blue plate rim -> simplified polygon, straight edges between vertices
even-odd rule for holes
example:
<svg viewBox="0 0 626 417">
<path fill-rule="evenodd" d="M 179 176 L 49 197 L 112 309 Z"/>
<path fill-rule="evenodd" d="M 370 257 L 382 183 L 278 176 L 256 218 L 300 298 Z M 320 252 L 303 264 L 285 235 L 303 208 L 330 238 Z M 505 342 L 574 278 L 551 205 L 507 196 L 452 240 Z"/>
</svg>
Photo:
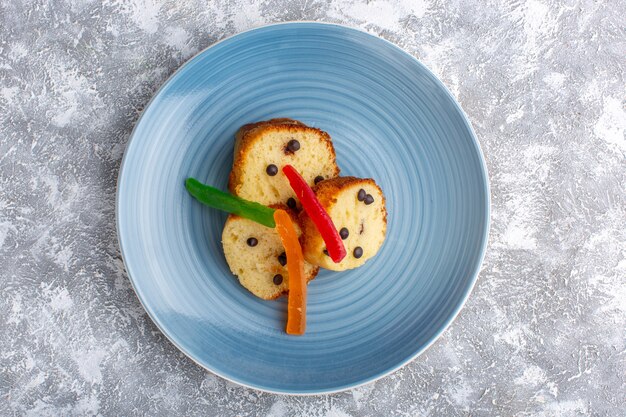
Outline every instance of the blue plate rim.
<svg viewBox="0 0 626 417">
<path fill-rule="evenodd" d="M 308 396 L 338 393 L 372 383 L 393 373 L 410 363 L 423 353 L 435 343 L 456 319 L 465 305 L 475 286 L 484 260 L 489 239 L 491 223 L 491 191 L 487 166 L 483 152 L 472 125 L 467 115 L 445 84 L 424 64 L 411 54 L 392 42 L 362 29 L 335 23 L 302 20 L 298 21 L 279 22 L 255 27 L 223 38 L 200 51 L 186 61 L 168 77 L 154 93 L 143 109 L 133 128 L 126 145 L 118 173 L 116 188 L 116 233 L 121 256 L 133 290 L 147 314 L 162 334 L 180 351 L 200 367 L 228 381 L 244 387 L 268 393 L 275 394 L 298 396 Z M 124 254 L 124 249 L 120 232 L 120 183 L 122 178 L 129 149 L 144 115 L 155 99 L 172 80 L 178 74 L 189 64 L 197 59 L 208 50 L 221 43 L 241 35 L 277 26 L 297 26 L 306 25 L 325 27 L 336 27 L 343 30 L 360 32 L 373 38 L 381 40 L 394 49 L 409 57 L 423 69 L 448 96 L 462 116 L 463 120 L 469 131 L 474 146 L 478 153 L 483 174 L 485 191 L 486 222 L 484 227 L 479 259 L 473 269 L 471 284 L 467 289 L 461 301 L 442 327 L 420 348 L 407 358 L 398 364 L 384 371 L 359 381 L 330 389 L 314 390 L 277 390 L 246 382 L 217 371 L 200 362 L 196 358 L 173 339 L 166 331 L 137 288 Z"/>
</svg>

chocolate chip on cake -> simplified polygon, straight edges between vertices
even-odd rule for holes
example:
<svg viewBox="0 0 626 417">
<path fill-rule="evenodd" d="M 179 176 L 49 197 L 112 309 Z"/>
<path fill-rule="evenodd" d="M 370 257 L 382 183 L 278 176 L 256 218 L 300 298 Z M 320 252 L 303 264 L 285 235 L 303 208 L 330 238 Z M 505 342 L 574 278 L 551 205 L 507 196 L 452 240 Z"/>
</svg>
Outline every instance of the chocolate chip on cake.
<svg viewBox="0 0 626 417">
<path fill-rule="evenodd" d="M 360 247 L 356 247 L 353 252 L 353 256 L 358 259 L 359 258 L 361 258 L 363 254 L 363 249 Z"/>
<path fill-rule="evenodd" d="M 292 139 L 287 143 L 286 150 L 287 151 L 291 153 L 294 153 L 300 149 L 300 143 L 298 140 Z"/>
<path fill-rule="evenodd" d="M 292 209 L 295 209 L 296 207 L 296 200 L 293 198 L 289 198 L 287 201 L 287 206 Z"/>
<path fill-rule="evenodd" d="M 344 240 L 348 238 L 349 234 L 349 232 L 347 228 L 344 227 L 340 229 L 339 234 L 342 240 Z"/>
<path fill-rule="evenodd" d="M 279 285 L 282 284 L 283 280 L 283 276 L 280 274 L 275 274 L 273 278 L 273 282 L 275 285 Z"/>
<path fill-rule="evenodd" d="M 374 201 L 373 195 L 367 194 L 364 199 L 364 203 L 367 205 L 369 205 L 373 203 Z"/>
<path fill-rule="evenodd" d="M 320 175 L 316 177 L 315 176 L 314 183 L 314 184 L 318 184 L 320 182 L 324 180 L 324 177 Z"/>
<path fill-rule="evenodd" d="M 266 173 L 270 176 L 274 176 L 278 173 L 278 169 L 276 165 L 272 164 L 271 164 L 266 167 Z"/>
<path fill-rule="evenodd" d="M 366 193 L 364 189 L 361 189 L 358 191 L 357 198 L 360 201 L 364 201 L 364 200 L 366 197 Z"/>
<path fill-rule="evenodd" d="M 256 238 L 252 237 L 251 237 L 247 239 L 247 242 L 248 246 L 253 247 L 254 247 L 258 244 L 258 240 Z"/>
<path fill-rule="evenodd" d="M 278 262 L 282 265 L 280 266 L 285 266 L 287 263 L 286 253 L 284 252 L 280 254 L 277 259 L 278 259 Z"/>
</svg>

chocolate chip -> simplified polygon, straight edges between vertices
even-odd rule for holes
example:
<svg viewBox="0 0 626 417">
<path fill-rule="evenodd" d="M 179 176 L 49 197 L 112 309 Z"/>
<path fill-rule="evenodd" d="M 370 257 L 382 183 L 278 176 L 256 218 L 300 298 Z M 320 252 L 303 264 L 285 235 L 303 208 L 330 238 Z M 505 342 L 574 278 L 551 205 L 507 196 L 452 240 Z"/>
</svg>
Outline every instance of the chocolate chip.
<svg viewBox="0 0 626 417">
<path fill-rule="evenodd" d="M 372 204 L 374 201 L 373 195 L 367 194 L 364 200 L 364 203 L 367 205 Z"/>
<path fill-rule="evenodd" d="M 349 232 L 347 228 L 344 227 L 340 229 L 339 234 L 342 240 L 344 240 L 348 238 L 349 234 Z"/>
<path fill-rule="evenodd" d="M 287 263 L 286 253 L 284 252 L 278 256 L 278 262 L 283 266 L 285 266 Z"/>
<path fill-rule="evenodd" d="M 326 256 L 329 256 L 329 254 L 327 249 L 324 249 L 323 252 Z"/>
<path fill-rule="evenodd" d="M 275 285 L 279 285 L 282 284 L 283 280 L 283 276 L 280 274 L 276 274 L 273 278 L 273 282 Z"/>
<path fill-rule="evenodd" d="M 270 176 L 274 176 L 278 173 L 278 169 L 276 165 L 272 164 L 271 164 L 266 167 L 266 173 Z"/>
<path fill-rule="evenodd" d="M 356 247 L 353 252 L 353 256 L 358 259 L 358 258 L 362 257 L 363 253 L 363 249 L 360 247 Z"/>
<path fill-rule="evenodd" d="M 296 207 L 296 200 L 293 198 L 289 198 L 287 201 L 287 206 L 292 209 L 295 209 Z"/>
<path fill-rule="evenodd" d="M 287 150 L 288 150 L 293 153 L 294 152 L 298 151 L 300 148 L 300 144 L 298 140 L 292 139 L 287 144 Z"/>
<path fill-rule="evenodd" d="M 316 184 L 324 180 L 324 177 L 320 175 L 320 176 L 315 177 L 314 182 L 314 184 Z"/>
<path fill-rule="evenodd" d="M 358 192 L 357 197 L 358 201 L 364 201 L 364 200 L 366 197 L 366 193 L 364 189 L 360 189 Z"/>
<path fill-rule="evenodd" d="M 247 242 L 248 246 L 253 247 L 257 245 L 258 244 L 258 240 L 255 238 L 253 237 L 251 237 L 247 239 Z"/>
</svg>

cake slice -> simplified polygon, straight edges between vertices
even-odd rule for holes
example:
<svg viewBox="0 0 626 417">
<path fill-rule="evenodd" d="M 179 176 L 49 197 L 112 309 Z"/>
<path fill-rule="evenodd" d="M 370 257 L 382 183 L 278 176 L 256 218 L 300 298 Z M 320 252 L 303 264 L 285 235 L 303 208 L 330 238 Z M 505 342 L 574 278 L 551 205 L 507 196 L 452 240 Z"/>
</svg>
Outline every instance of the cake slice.
<svg viewBox="0 0 626 417">
<path fill-rule="evenodd" d="M 222 241 L 225 257 L 231 270 L 238 278 L 241 285 L 260 298 L 268 300 L 274 299 L 289 291 L 289 273 L 287 269 L 285 252 L 278 234 L 274 228 L 269 228 L 254 221 L 230 214 L 223 228 Z M 305 262 L 304 271 L 308 282 L 317 275 L 318 267 Z M 294 222 L 298 235 L 302 235 L 295 214 L 283 206 L 277 206 L 273 208 L 282 208 L 289 212 Z"/>
<path fill-rule="evenodd" d="M 383 243 L 386 234 L 387 216 L 384 197 L 381 188 L 371 179 L 364 179 L 352 177 L 338 177 L 320 182 L 312 188 L 321 204 L 331 217 L 344 243 L 347 253 L 346 257 L 339 263 L 334 263 L 326 253 L 325 244 L 315 225 L 303 210 L 300 214 L 300 218 L 303 235 L 301 239 L 305 260 L 310 263 L 331 270 L 340 271 L 359 267 L 375 255 Z"/>
<path fill-rule="evenodd" d="M 298 121 L 284 118 L 245 125 L 236 133 L 235 140 L 233 165 L 229 180 L 229 190 L 237 196 L 266 205 L 285 204 L 290 208 L 295 209 L 300 207 L 293 191 L 281 170 L 284 165 L 289 164 L 295 167 L 311 187 L 322 180 L 336 177 L 340 173 L 335 159 L 335 151 L 329 135 L 319 129 L 309 127 Z"/>
</svg>

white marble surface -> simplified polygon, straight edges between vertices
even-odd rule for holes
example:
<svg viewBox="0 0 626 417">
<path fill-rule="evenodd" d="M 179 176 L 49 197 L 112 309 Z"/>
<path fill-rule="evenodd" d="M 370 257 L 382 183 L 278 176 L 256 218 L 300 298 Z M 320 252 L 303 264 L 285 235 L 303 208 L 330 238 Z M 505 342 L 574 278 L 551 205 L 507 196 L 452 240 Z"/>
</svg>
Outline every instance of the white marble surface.
<svg viewBox="0 0 626 417">
<path fill-rule="evenodd" d="M 626 3 L 622 0 L 438 1 L 434 0 L 160 1 L 153 0 L 59 1 L 2 0 L 0 10 L 0 415 L 60 416 L 64 415 L 369 416 L 481 415 L 524 416 L 626 415 L 626 113 L 625 109 Z M 161 83 L 188 58 L 218 40 L 251 27 L 288 20 L 321 20 L 363 28 L 400 45 L 437 73 L 461 103 L 476 129 L 488 163 L 492 187 L 493 220 L 489 248 L 477 286 L 457 321 L 424 355 L 391 376 L 358 389 L 334 395 L 310 397 L 277 396 L 241 388 L 202 370 L 179 352 L 161 335 L 146 315 L 129 285 L 115 236 L 114 199 L 117 173 L 127 140 L 141 110 Z"/>
</svg>

